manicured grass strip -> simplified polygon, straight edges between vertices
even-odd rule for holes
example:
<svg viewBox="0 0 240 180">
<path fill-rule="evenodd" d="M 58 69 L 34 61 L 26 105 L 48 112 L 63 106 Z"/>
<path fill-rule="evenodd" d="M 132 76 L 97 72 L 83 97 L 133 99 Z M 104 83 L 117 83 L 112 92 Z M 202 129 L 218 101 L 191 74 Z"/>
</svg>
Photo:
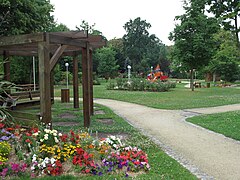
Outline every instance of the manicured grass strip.
<svg viewBox="0 0 240 180">
<path fill-rule="evenodd" d="M 187 121 L 203 127 L 213 131 L 224 135 L 227 137 L 232 138 L 238 140 L 240 140 L 240 111 L 232 111 L 234 112 L 220 113 L 209 115 L 205 115 L 197 116 L 190 118 L 187 119 Z"/>
<path fill-rule="evenodd" d="M 94 98 L 101 98 L 118 100 L 128 102 L 139 104 L 155 108 L 162 109 L 186 109 L 190 108 L 211 107 L 223 105 L 240 103 L 240 96 L 239 89 L 235 88 L 223 88 L 219 87 L 201 88 L 196 88 L 193 92 L 189 89 L 183 86 L 187 84 L 177 84 L 177 87 L 172 89 L 168 92 L 146 92 L 132 91 L 110 90 L 106 90 L 106 82 L 102 82 L 102 85 L 94 85 Z M 61 97 L 61 86 L 55 86 L 55 96 Z M 81 98 L 82 96 L 81 85 L 79 92 Z M 72 91 L 70 88 L 70 94 L 72 97 Z"/>
</svg>

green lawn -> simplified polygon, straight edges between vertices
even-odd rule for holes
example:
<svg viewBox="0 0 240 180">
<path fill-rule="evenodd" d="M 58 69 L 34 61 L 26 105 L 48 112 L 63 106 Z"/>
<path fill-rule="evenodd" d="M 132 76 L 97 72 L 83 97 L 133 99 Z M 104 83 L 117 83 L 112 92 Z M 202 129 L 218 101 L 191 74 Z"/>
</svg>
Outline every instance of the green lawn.
<svg viewBox="0 0 240 180">
<path fill-rule="evenodd" d="M 234 112 L 220 113 L 209 115 L 205 115 L 197 116 L 190 118 L 187 119 L 187 121 L 203 127 L 213 131 L 224 135 L 231 138 L 238 140 L 240 140 L 240 111 L 232 111 Z"/>
<path fill-rule="evenodd" d="M 177 84 L 177 87 L 168 92 L 146 92 L 126 91 L 110 90 L 106 90 L 106 83 L 102 81 L 102 84 L 94 86 L 94 98 L 106 98 L 135 103 L 145 105 L 151 107 L 163 109 L 183 109 L 190 108 L 209 107 L 232 104 L 240 103 L 240 89 L 236 88 L 222 88 L 218 87 L 204 88 L 197 88 L 193 93 L 191 90 L 184 87 L 185 84 Z M 60 96 L 60 86 L 56 87 L 55 92 L 55 96 Z M 80 90 L 80 97 L 82 97 L 81 87 Z M 73 94 L 71 89 L 71 96 Z"/>
</svg>

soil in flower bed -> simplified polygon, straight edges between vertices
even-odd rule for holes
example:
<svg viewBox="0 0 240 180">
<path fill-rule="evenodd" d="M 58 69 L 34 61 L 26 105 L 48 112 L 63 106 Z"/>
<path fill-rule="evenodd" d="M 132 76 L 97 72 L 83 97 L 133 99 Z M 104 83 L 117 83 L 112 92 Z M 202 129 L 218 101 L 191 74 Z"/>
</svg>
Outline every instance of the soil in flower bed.
<svg viewBox="0 0 240 180">
<path fill-rule="evenodd" d="M 72 119 L 77 118 L 77 116 L 73 114 L 69 113 L 62 113 L 64 114 L 60 114 L 59 117 L 65 119 Z"/>
<path fill-rule="evenodd" d="M 71 122 L 68 121 L 66 122 L 53 122 L 53 126 L 78 126 L 81 124 L 78 122 L 73 122 L 69 121 Z"/>
<path fill-rule="evenodd" d="M 112 125 L 114 121 L 112 120 L 114 119 L 108 118 L 99 118 L 95 120 L 99 122 L 100 122 L 100 123 L 108 125 Z"/>
</svg>

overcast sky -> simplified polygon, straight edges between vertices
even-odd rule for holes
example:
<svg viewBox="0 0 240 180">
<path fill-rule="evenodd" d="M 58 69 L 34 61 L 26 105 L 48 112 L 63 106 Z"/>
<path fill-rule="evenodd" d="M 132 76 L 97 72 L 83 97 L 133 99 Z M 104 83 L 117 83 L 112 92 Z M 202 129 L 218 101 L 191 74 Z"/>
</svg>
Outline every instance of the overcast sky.
<svg viewBox="0 0 240 180">
<path fill-rule="evenodd" d="M 106 36 L 108 40 L 115 38 L 120 38 L 126 33 L 123 27 L 125 23 L 132 19 L 139 17 L 143 20 L 145 20 L 153 26 L 149 30 L 150 34 L 155 34 L 164 44 L 169 45 L 174 43 L 168 40 L 169 33 L 174 30 L 175 24 L 174 20 L 175 16 L 180 15 L 184 13 L 182 6 L 182 0 L 100 0 L 50 0 L 51 4 L 53 4 L 55 8 L 54 15 L 55 19 L 58 23 L 62 23 L 72 30 L 76 30 L 75 27 L 80 25 L 83 19 L 91 25 L 95 23 L 95 29 L 96 29 L 102 32 L 104 36 Z"/>
</svg>

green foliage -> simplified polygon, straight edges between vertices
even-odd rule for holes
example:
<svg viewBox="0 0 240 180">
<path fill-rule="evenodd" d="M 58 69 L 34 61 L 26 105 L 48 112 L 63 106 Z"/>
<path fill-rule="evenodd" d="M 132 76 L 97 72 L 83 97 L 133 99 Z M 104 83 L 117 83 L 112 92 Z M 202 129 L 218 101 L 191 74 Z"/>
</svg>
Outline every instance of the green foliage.
<svg viewBox="0 0 240 180">
<path fill-rule="evenodd" d="M 14 35 L 19 34 L 36 32 L 47 31 L 49 27 L 51 27 L 54 23 L 54 19 L 52 15 L 49 14 L 54 11 L 53 10 L 53 6 L 51 5 L 49 0 L 30 0 L 32 1 L 26 0 L 2 0 L 0 4 L 0 35 Z"/>
<path fill-rule="evenodd" d="M 117 65 L 117 60 L 116 62 L 115 56 L 116 52 L 110 47 L 105 47 L 98 50 L 97 49 L 96 56 L 96 60 L 97 58 L 99 62 L 98 69 L 97 69 L 100 76 L 105 77 L 103 78 L 107 79 L 111 77 L 111 78 L 116 76 L 118 71 L 119 65 Z"/>
<path fill-rule="evenodd" d="M 235 37 L 230 31 L 226 31 L 222 30 L 217 34 L 214 36 L 215 40 L 218 45 L 218 47 L 214 56 L 213 59 L 210 64 L 210 68 L 215 72 L 221 75 L 222 79 L 226 81 L 231 81 L 229 82 L 236 80 L 238 73 L 239 75 L 239 70 L 240 52 L 238 48 L 235 43 Z"/>
<path fill-rule="evenodd" d="M 175 45 L 172 53 L 175 58 L 179 61 L 181 65 L 187 68 L 193 73 L 193 69 L 198 69 L 208 64 L 208 63 L 212 56 L 213 52 L 214 42 L 212 37 L 214 33 L 218 31 L 219 27 L 216 19 L 212 18 L 208 18 L 204 13 L 204 6 L 202 0 L 194 0 L 189 7 L 186 3 L 184 7 L 186 13 L 175 18 L 181 22 L 177 25 L 172 33 L 170 33 L 170 40 L 175 41 Z M 193 91 L 193 77 L 191 74 L 191 86 Z"/>
<path fill-rule="evenodd" d="M 162 92 L 169 91 L 170 88 L 174 88 L 176 87 L 176 83 L 170 82 L 171 81 L 163 82 L 159 81 L 155 82 L 152 82 L 145 79 L 139 78 L 132 78 L 131 81 L 127 81 L 129 80 L 125 78 L 117 78 L 113 80 L 110 80 L 109 84 L 107 85 L 107 89 L 110 90 L 119 90 L 138 91 L 145 91 Z"/>
<path fill-rule="evenodd" d="M 123 45 L 125 55 L 130 59 L 130 65 L 132 65 L 133 71 L 136 72 L 145 72 L 149 70 L 150 66 L 155 66 L 161 62 L 159 61 L 160 55 L 160 48 L 163 46 L 161 42 L 154 34 L 150 35 L 149 34 L 148 30 L 151 26 L 151 24 L 146 22 L 146 20 L 142 20 L 139 16 L 137 19 L 131 20 L 124 25 L 124 29 L 126 30 L 126 34 L 123 37 Z M 126 63 L 125 66 L 127 65 Z"/>
<path fill-rule="evenodd" d="M 238 22 L 240 15 L 240 1 L 238 0 L 223 0 L 219 1 L 213 0 L 207 0 L 207 5 L 208 3 L 209 7 L 208 11 L 213 13 L 218 18 L 221 20 L 223 25 L 226 30 L 230 30 L 235 33 L 236 37 L 236 42 L 239 48 L 240 48 L 239 35 L 240 29 L 238 23 Z M 234 21 L 233 23 L 231 22 Z"/>
<path fill-rule="evenodd" d="M 11 80 L 13 83 L 20 84 L 27 84 L 32 82 L 32 57 L 13 57 L 11 60 L 11 66 L 10 70 L 11 76 Z M 35 74 L 38 75 L 38 73 Z M 38 64 L 37 62 L 36 65 Z M 37 67 L 36 70 L 38 69 Z"/>
<path fill-rule="evenodd" d="M 120 68 L 121 72 L 124 72 L 126 69 L 127 64 L 125 62 L 126 57 L 125 56 L 123 50 L 123 39 L 121 38 L 117 39 L 115 39 L 109 40 L 107 45 L 113 49 L 116 52 L 115 57 L 116 61 L 117 59 L 117 63 L 119 66 L 119 70 Z"/>
</svg>

